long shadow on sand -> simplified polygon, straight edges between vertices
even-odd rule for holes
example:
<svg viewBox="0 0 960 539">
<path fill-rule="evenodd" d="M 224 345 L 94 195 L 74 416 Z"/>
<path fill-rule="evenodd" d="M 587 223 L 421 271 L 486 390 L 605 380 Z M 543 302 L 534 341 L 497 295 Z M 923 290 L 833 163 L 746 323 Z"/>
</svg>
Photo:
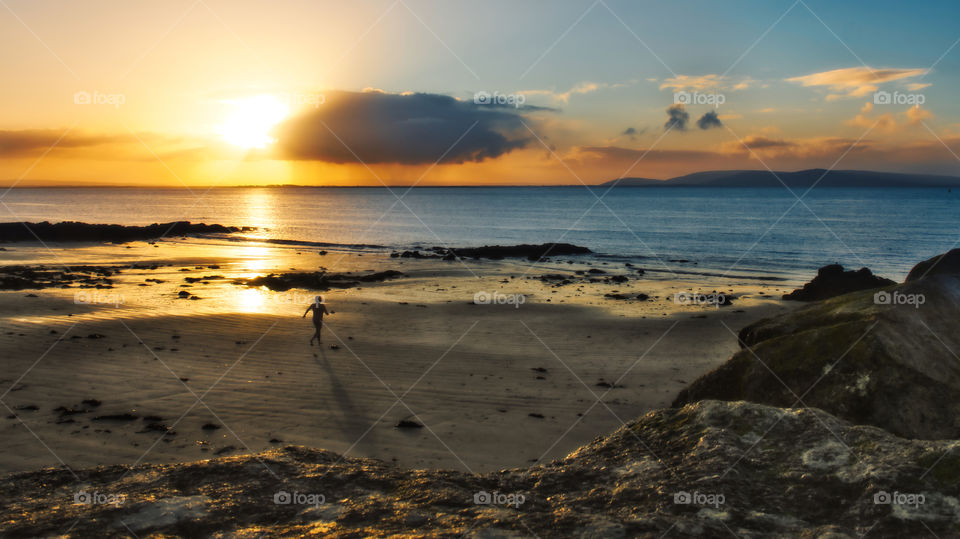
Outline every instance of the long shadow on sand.
<svg viewBox="0 0 960 539">
<path fill-rule="evenodd" d="M 332 400 L 338 404 L 339 411 L 332 411 L 328 417 L 336 418 L 336 426 L 344 434 L 344 440 L 352 444 L 357 441 L 357 445 L 376 446 L 375 437 L 375 428 L 371 428 L 364 436 L 364 432 L 371 426 L 366 424 L 363 413 L 358 409 L 351 398 L 350 393 L 339 380 L 323 346 L 321 345 L 318 353 L 312 353 L 313 361 L 325 371 L 329 382 L 328 388 L 333 398 Z M 362 441 L 357 440 L 363 436 Z M 317 389 L 322 391 L 322 387 Z"/>
</svg>

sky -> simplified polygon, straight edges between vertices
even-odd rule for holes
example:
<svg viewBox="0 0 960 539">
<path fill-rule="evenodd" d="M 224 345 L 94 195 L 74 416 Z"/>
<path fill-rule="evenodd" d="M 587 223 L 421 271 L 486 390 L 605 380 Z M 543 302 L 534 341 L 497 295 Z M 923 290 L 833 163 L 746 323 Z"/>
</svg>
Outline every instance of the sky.
<svg viewBox="0 0 960 539">
<path fill-rule="evenodd" d="M 401 185 L 593 184 L 621 177 L 667 178 L 705 170 L 838 168 L 960 175 L 960 103 L 953 97 L 960 86 L 960 4 L 954 1 L 921 2 L 788 0 L 486 1 L 363 0 L 354 2 L 205 0 L 56 2 L 47 0 L 0 0 L 0 184 L 5 185 Z"/>
</svg>

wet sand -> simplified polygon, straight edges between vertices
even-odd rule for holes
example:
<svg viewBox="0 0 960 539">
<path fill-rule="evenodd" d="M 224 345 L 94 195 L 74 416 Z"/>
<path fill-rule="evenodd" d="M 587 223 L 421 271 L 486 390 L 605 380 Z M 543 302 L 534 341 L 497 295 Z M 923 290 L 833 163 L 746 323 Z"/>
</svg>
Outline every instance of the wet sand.
<svg viewBox="0 0 960 539">
<path fill-rule="evenodd" d="M 49 466 L 180 462 L 267 449 L 288 443 L 319 447 L 354 456 L 374 457 L 406 467 L 447 468 L 484 472 L 558 457 L 650 410 L 667 406 L 682 386 L 726 360 L 738 347 L 734 333 L 744 325 L 789 307 L 776 298 L 793 283 L 669 274 L 636 277 L 635 268 L 592 260 L 589 267 L 603 270 L 594 283 L 572 272 L 589 268 L 575 257 L 538 264 L 522 261 L 464 261 L 392 259 L 385 253 L 331 252 L 325 255 L 295 247 L 240 244 L 199 239 L 124 246 L 74 246 L 60 250 L 20 244 L 3 253 L 4 264 L 159 263 L 159 269 L 123 270 L 109 289 L 49 289 L 0 292 L 0 394 L 2 403 L 0 473 Z M 395 280 L 324 293 L 334 314 L 327 320 L 323 347 L 308 346 L 312 325 L 300 317 L 316 292 L 301 290 L 280 292 L 242 287 L 230 281 L 276 271 L 316 271 L 321 265 L 332 271 L 399 270 L 407 275 Z M 715 290 L 739 295 L 728 308 L 675 304 L 674 292 Z M 477 292 L 523 295 L 523 305 L 473 304 Z M 538 277 L 562 272 L 580 280 L 557 288 Z M 609 299 L 605 294 L 640 294 L 651 295 L 651 301 Z M 602 282 L 607 276 L 631 275 L 627 283 Z M 400 420 L 414 420 L 421 428 L 396 428 Z M 189 284 L 185 278 L 223 276 Z M 200 300 L 177 299 L 183 289 Z"/>
</svg>

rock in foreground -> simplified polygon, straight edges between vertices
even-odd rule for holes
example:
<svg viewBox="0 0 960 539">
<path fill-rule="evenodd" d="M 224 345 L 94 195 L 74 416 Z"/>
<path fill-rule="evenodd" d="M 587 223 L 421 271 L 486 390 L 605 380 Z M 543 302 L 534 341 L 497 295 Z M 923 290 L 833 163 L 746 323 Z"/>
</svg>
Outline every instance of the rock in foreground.
<svg viewBox="0 0 960 539">
<path fill-rule="evenodd" d="M 960 453 L 952 452 L 957 442 L 908 441 L 872 427 L 853 426 L 816 409 L 782 409 L 741 402 L 706 401 L 682 408 L 655 411 L 551 464 L 479 475 L 450 471 L 403 470 L 372 459 L 343 458 L 331 452 L 290 447 L 258 454 L 176 465 L 115 466 L 72 472 L 54 469 L 10 475 L 0 481 L 0 534 L 8 538 L 62 535 L 70 537 L 152 536 L 273 537 L 381 537 L 403 534 L 419 537 L 719 537 L 734 535 L 741 537 L 856 537 L 869 531 L 872 536 L 906 537 L 932 532 L 944 538 L 957 534 L 960 487 Z"/>
<path fill-rule="evenodd" d="M 960 439 L 960 362 L 954 352 L 960 350 L 960 275 L 942 273 L 877 291 L 861 291 L 833 298 L 748 326 L 740 332 L 742 350 L 717 369 L 701 377 L 678 395 L 674 407 L 704 399 L 745 400 L 784 407 L 815 406 L 854 423 L 875 425 L 903 437 L 929 439 Z"/>
<path fill-rule="evenodd" d="M 818 301 L 861 290 L 873 289 L 896 284 L 894 281 L 874 275 L 867 267 L 856 271 L 851 270 L 845 271 L 842 265 L 832 264 L 820 268 L 815 278 L 801 288 L 782 296 L 785 300 L 810 301 Z"/>
</svg>

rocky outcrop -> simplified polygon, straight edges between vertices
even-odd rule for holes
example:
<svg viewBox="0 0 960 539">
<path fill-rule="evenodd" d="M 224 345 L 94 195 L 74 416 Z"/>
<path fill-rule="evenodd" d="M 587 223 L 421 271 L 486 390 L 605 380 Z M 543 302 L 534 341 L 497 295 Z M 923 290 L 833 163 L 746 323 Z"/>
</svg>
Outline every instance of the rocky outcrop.
<svg viewBox="0 0 960 539">
<path fill-rule="evenodd" d="M 960 362 L 955 353 L 960 350 L 960 274 L 936 273 L 921 279 L 877 290 L 855 292 L 813 304 L 744 328 L 739 336 L 742 349 L 720 367 L 695 381 L 675 398 L 674 407 L 704 399 L 743 400 L 785 407 L 815 406 L 854 423 L 874 425 L 904 437 L 930 439 L 960 438 Z"/>
<path fill-rule="evenodd" d="M 909 537 L 932 532 L 942 537 L 954 536 L 960 519 L 960 457 L 955 442 L 906 440 L 872 427 L 853 426 L 816 409 L 783 409 L 742 402 L 705 401 L 677 409 L 657 410 L 557 461 L 544 465 L 480 475 L 451 471 L 404 470 L 379 461 L 342 457 L 330 452 L 292 446 L 255 455 L 221 458 L 189 464 L 120 466 L 74 471 L 53 469 L 12 475 L 0 480 L 0 534 L 6 537 L 66 536 L 71 537 L 152 536 L 275 537 L 381 537 L 404 534 L 417 537 L 681 537 L 857 537 L 869 531 L 871 536 Z"/>
<path fill-rule="evenodd" d="M 820 268 L 815 278 L 801 288 L 782 296 L 786 300 L 809 301 L 817 301 L 827 299 L 855 291 L 873 289 L 896 284 L 895 281 L 874 275 L 867 267 L 856 271 L 851 270 L 845 271 L 842 265 L 832 264 Z"/>
<path fill-rule="evenodd" d="M 233 283 L 249 286 L 263 286 L 274 291 L 285 291 L 295 288 L 324 291 L 332 289 L 339 289 L 352 288 L 365 283 L 379 282 L 403 276 L 403 273 L 395 270 L 387 270 L 368 274 L 315 272 L 294 272 L 279 274 L 271 274 L 248 279 L 239 279 Z"/>
<path fill-rule="evenodd" d="M 466 248 L 456 248 L 434 247 L 429 252 L 412 251 L 392 252 L 390 256 L 394 258 L 408 258 L 423 259 L 438 258 L 446 260 L 455 260 L 459 258 L 466 258 L 500 260 L 507 258 L 526 258 L 530 260 L 538 260 L 551 256 L 559 256 L 589 254 L 593 252 L 588 248 L 565 243 L 547 243 L 543 244 L 524 244 L 504 246 L 497 245 Z"/>
<path fill-rule="evenodd" d="M 144 226 L 126 226 L 114 224 L 95 224 L 67 221 L 53 224 L 45 221 L 40 223 L 20 222 L 10 222 L 0 223 L 0 242 L 31 242 L 38 241 L 61 242 L 124 242 L 156 239 L 167 237 L 221 233 L 231 233 L 254 230 L 250 227 L 229 227 L 217 224 L 193 223 L 183 221 L 155 224 Z"/>
<path fill-rule="evenodd" d="M 112 288 L 113 282 L 111 278 L 123 270 L 138 267 L 133 265 L 121 266 L 73 266 L 69 268 L 58 266 L 51 267 L 43 266 L 13 265 L 9 266 L 0 266 L 0 290 L 12 290 L 39 289 L 56 287 L 63 288 L 70 288 L 75 286 L 79 288 Z"/>
</svg>

